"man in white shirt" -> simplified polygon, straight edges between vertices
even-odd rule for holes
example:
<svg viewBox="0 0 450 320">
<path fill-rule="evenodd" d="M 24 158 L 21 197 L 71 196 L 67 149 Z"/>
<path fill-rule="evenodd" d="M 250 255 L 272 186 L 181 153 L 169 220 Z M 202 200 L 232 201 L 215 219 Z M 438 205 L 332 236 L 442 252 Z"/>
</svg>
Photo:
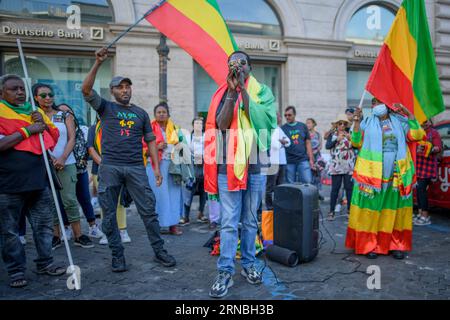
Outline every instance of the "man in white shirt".
<svg viewBox="0 0 450 320">
<path fill-rule="evenodd" d="M 285 148 L 290 146 L 291 142 L 282 129 L 280 128 L 282 119 L 280 114 L 281 113 L 277 112 L 277 120 L 278 126 L 273 132 L 271 138 L 270 161 L 271 166 L 268 169 L 266 189 L 265 202 L 267 210 L 273 210 L 273 198 L 274 188 L 278 185 L 285 183 L 286 167 L 287 162 Z"/>
</svg>

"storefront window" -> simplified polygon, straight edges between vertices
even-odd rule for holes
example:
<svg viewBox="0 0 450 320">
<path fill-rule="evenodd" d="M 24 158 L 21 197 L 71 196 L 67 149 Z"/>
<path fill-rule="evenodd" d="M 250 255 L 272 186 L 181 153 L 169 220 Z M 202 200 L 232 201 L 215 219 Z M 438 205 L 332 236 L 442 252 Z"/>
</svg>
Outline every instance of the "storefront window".
<svg viewBox="0 0 450 320">
<path fill-rule="evenodd" d="M 42 19 L 66 19 L 68 16 L 66 12 L 67 8 L 72 5 L 76 5 L 80 8 L 81 18 L 81 22 L 86 22 L 105 23 L 113 21 L 112 11 L 107 0 L 11 0 L 7 1 L 0 1 L 0 16 L 13 17 L 35 18 Z"/>
<path fill-rule="evenodd" d="M 217 89 L 217 85 L 209 75 L 205 72 L 201 66 L 194 62 L 195 92 L 196 109 L 196 114 L 205 116 L 209 109 L 211 98 Z M 281 90 L 281 68 L 279 65 L 259 64 L 254 63 L 252 72 L 257 80 L 271 88 L 276 100 L 275 105 L 277 110 L 279 111 Z"/>
<path fill-rule="evenodd" d="M 356 42 L 354 43 L 369 44 L 375 44 L 373 45 L 381 44 L 388 33 L 391 26 L 395 18 L 395 13 L 392 9 L 376 4 L 370 4 L 359 9 L 353 16 L 347 26 L 346 40 Z"/>
<path fill-rule="evenodd" d="M 64 56 L 66 57 L 38 56 L 28 55 L 26 61 L 32 85 L 38 82 L 48 84 L 52 86 L 55 93 L 55 102 L 57 105 L 63 103 L 67 104 L 73 109 L 80 124 L 85 125 L 91 125 L 95 120 L 95 112 L 85 103 L 81 90 L 81 85 L 85 77 L 94 63 L 94 59 L 90 58 Z M 106 60 L 100 69 L 93 88 L 101 95 L 106 98 L 110 98 L 109 87 L 109 83 L 112 77 L 111 66 L 111 60 Z M 4 57 L 5 74 L 17 74 L 23 77 L 23 71 L 21 62 L 17 55 L 9 54 L 5 54 Z"/>
<path fill-rule="evenodd" d="M 371 68 L 357 67 L 349 67 L 347 74 L 347 103 L 348 107 L 356 107 L 359 105 L 362 95 L 371 72 Z M 368 91 L 363 102 L 363 107 L 364 113 L 368 112 L 371 105 L 371 100 L 373 97 Z"/>
<path fill-rule="evenodd" d="M 237 0 L 217 0 L 221 11 L 232 33 L 237 33 L 255 35 L 282 36 L 282 30 L 281 25 L 277 16 L 271 7 L 263 0 L 247 0 L 243 1 Z"/>
</svg>

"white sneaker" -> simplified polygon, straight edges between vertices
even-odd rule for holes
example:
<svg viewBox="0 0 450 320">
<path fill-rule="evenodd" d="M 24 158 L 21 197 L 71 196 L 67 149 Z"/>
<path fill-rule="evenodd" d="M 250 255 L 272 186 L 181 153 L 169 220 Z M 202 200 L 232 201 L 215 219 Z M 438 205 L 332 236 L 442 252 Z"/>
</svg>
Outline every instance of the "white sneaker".
<svg viewBox="0 0 450 320">
<path fill-rule="evenodd" d="M 66 236 L 68 241 L 70 241 L 73 237 L 73 233 L 71 227 L 66 227 L 65 230 Z M 61 240 L 64 241 L 64 238 L 62 234 L 62 230 L 61 232 Z"/>
<path fill-rule="evenodd" d="M 103 233 L 100 229 L 96 223 L 94 226 L 90 226 L 88 236 L 94 238 L 102 238 L 104 234 Z"/>
<path fill-rule="evenodd" d="M 120 230 L 120 234 L 122 243 L 130 243 L 131 241 L 131 239 L 128 234 L 126 229 L 122 230 Z"/>
<path fill-rule="evenodd" d="M 430 225 L 431 223 L 431 221 L 430 216 L 426 217 L 422 216 L 420 217 L 414 221 L 414 225 L 417 226 L 423 226 Z"/>
<path fill-rule="evenodd" d="M 25 236 L 19 236 L 20 241 L 22 245 L 26 245 L 27 241 L 26 242 Z"/>
<path fill-rule="evenodd" d="M 337 213 L 341 212 L 342 208 L 341 204 L 337 204 L 335 207 L 335 208 L 334 212 Z"/>
<path fill-rule="evenodd" d="M 108 241 L 106 235 L 103 234 L 103 235 L 100 240 L 99 243 L 101 245 L 107 245 L 108 243 Z"/>
<path fill-rule="evenodd" d="M 91 204 L 95 210 L 96 209 L 99 208 L 99 204 L 98 199 L 97 197 L 92 197 L 91 200 Z"/>
</svg>

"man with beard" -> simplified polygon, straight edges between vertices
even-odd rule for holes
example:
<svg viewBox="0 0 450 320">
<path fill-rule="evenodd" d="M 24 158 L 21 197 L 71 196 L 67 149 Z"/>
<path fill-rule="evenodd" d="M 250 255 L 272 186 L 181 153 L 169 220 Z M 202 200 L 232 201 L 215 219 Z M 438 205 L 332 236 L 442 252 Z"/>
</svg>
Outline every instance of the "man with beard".
<svg viewBox="0 0 450 320">
<path fill-rule="evenodd" d="M 96 61 L 83 83 L 82 90 L 85 99 L 96 111 L 102 123 L 102 136 L 101 140 L 102 152 L 102 161 L 99 168 L 98 177 L 99 181 L 98 196 L 104 215 L 102 226 L 112 252 L 112 272 L 122 272 L 127 270 L 124 253 L 116 218 L 116 212 L 119 195 L 123 186 L 127 188 L 143 221 L 151 244 L 155 254 L 155 261 L 167 267 L 173 267 L 176 263 L 175 259 L 163 248 L 164 241 L 160 238 L 158 217 L 155 211 L 155 197 L 145 176 L 146 172 L 142 150 L 142 139 L 148 146 L 148 152 L 155 166 L 154 171 L 157 186 L 161 185 L 162 179 L 158 163 L 158 158 L 154 135 L 151 128 L 149 116 L 142 108 L 130 103 L 132 95 L 131 79 L 119 76 L 114 77 L 110 84 L 111 94 L 115 97 L 115 102 L 108 101 L 100 97 L 96 91 L 92 89 L 98 69 L 107 58 L 107 48 L 102 48 L 96 52 Z"/>
</svg>

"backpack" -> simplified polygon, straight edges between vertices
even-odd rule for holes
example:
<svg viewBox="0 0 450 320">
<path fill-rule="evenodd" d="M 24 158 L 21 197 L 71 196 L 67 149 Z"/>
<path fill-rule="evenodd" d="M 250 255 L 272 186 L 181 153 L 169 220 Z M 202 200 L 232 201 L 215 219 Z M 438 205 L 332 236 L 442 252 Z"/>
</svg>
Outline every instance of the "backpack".
<svg viewBox="0 0 450 320">
<path fill-rule="evenodd" d="M 79 123 L 73 111 L 69 107 L 70 111 L 63 111 L 64 121 L 67 114 L 68 113 L 73 116 L 76 128 L 75 131 L 75 144 L 72 152 L 73 152 L 76 162 L 76 166 L 78 170 L 84 170 L 87 168 L 88 154 L 86 145 L 86 141 L 82 130 L 79 125 Z"/>
</svg>

